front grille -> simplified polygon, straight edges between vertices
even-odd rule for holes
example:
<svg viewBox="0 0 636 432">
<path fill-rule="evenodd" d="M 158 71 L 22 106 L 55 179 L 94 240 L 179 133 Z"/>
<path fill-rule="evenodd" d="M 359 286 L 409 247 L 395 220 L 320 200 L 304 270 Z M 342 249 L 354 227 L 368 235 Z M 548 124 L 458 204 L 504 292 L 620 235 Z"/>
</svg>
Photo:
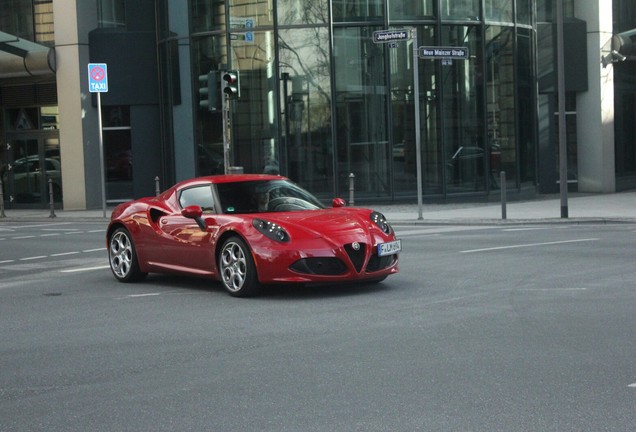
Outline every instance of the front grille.
<svg viewBox="0 0 636 432">
<path fill-rule="evenodd" d="M 296 272 L 304 274 L 325 275 L 329 276 L 340 275 L 346 273 L 347 269 L 344 263 L 339 258 L 325 257 L 316 257 L 312 258 L 307 258 L 301 259 L 293 263 L 290 267 L 290 269 Z"/>
<path fill-rule="evenodd" d="M 364 263 L 366 245 L 359 242 L 359 249 L 355 250 L 352 245 L 353 244 L 348 244 L 344 246 L 345 250 L 349 257 L 357 272 L 360 272 Z"/>
<path fill-rule="evenodd" d="M 376 254 L 373 254 L 370 259 L 366 269 L 367 272 L 372 272 L 387 268 L 394 264 L 395 260 L 397 259 L 397 255 L 390 255 L 381 257 Z"/>
</svg>

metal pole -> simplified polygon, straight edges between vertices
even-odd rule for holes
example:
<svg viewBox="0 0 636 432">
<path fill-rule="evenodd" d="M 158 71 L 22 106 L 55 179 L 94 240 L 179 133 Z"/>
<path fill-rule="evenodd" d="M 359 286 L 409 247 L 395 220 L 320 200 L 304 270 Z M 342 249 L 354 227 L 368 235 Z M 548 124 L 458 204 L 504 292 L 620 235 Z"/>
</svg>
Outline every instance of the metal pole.
<svg viewBox="0 0 636 432">
<path fill-rule="evenodd" d="M 159 176 L 156 176 L 154 180 L 155 180 L 155 193 L 157 197 L 160 193 L 160 187 L 159 180 L 160 182 Z"/>
<path fill-rule="evenodd" d="M 354 184 L 355 174 L 350 172 L 349 177 L 349 204 L 350 206 L 354 206 L 355 202 L 354 201 Z"/>
<path fill-rule="evenodd" d="M 49 196 L 50 210 L 49 218 L 55 218 L 56 216 L 54 208 L 54 201 L 53 186 L 53 182 L 51 178 L 49 178 L 48 181 Z"/>
<path fill-rule="evenodd" d="M 412 31 L 413 47 L 413 92 L 415 112 L 415 136 L 416 158 L 416 170 L 418 213 L 418 220 L 423 220 L 422 199 L 422 171 L 420 125 L 420 108 L 419 85 L 419 67 L 417 29 L 413 27 Z"/>
<path fill-rule="evenodd" d="M 106 181 L 105 177 L 104 158 L 103 132 L 102 127 L 102 121 L 101 98 L 101 92 L 97 92 L 98 119 L 99 137 L 99 158 L 100 164 L 101 186 L 101 195 L 102 203 L 103 217 L 106 218 L 106 187 L 105 185 Z"/>
<path fill-rule="evenodd" d="M 500 174 L 500 182 L 501 204 L 501 209 L 502 219 L 507 219 L 507 211 L 506 207 L 507 203 L 507 193 L 506 176 L 505 171 L 501 171 Z"/>
<path fill-rule="evenodd" d="M 228 175 L 230 164 L 230 144 L 229 115 L 229 101 L 227 97 L 223 92 L 223 85 L 221 82 L 221 89 L 222 115 L 223 131 L 224 153 L 224 173 Z"/>
<path fill-rule="evenodd" d="M 0 218 L 4 218 L 6 217 L 5 212 L 4 200 L 3 185 L 1 178 L 0 179 Z"/>
<path fill-rule="evenodd" d="M 565 107 L 566 98 L 565 91 L 564 58 L 563 16 L 563 0 L 557 0 L 557 52 L 558 98 L 558 121 L 559 143 L 559 167 L 560 189 L 561 218 L 568 218 L 568 210 L 567 195 L 568 191 L 567 174 L 567 135 L 566 130 Z"/>
</svg>

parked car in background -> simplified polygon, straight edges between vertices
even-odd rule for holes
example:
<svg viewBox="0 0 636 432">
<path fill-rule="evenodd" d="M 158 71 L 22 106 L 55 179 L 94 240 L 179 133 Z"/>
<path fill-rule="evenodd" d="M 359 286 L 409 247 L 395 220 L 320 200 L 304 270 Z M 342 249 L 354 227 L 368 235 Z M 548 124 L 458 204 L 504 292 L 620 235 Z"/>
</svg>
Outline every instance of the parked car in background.
<svg viewBox="0 0 636 432">
<path fill-rule="evenodd" d="M 39 155 L 34 155 L 26 157 L 17 159 L 11 164 L 3 167 L 2 174 L 2 179 L 5 192 L 9 190 L 10 172 L 13 175 L 12 194 L 17 202 L 29 203 L 30 202 L 40 202 L 43 196 L 49 197 L 48 180 L 51 179 L 54 197 L 55 200 L 59 200 L 62 192 L 61 183 L 61 165 L 59 160 L 45 157 L 43 166 Z"/>
</svg>

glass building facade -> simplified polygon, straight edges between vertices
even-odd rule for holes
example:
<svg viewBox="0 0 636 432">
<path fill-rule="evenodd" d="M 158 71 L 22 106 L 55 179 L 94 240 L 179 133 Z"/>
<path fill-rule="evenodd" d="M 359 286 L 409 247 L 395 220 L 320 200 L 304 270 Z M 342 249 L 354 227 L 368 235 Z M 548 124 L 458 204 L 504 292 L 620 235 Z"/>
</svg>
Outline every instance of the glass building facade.
<svg viewBox="0 0 636 432">
<path fill-rule="evenodd" d="M 164 144 L 164 152 L 175 157 L 174 177 L 181 177 L 179 160 L 196 160 L 196 176 L 220 171 L 225 154 L 224 142 L 229 142 L 228 155 L 230 165 L 241 167 L 246 172 L 274 172 L 283 174 L 325 198 L 349 191 L 350 174 L 354 174 L 356 198 L 379 200 L 397 200 L 417 195 L 417 179 L 415 117 L 417 103 L 419 110 L 422 191 L 429 198 L 463 194 L 484 195 L 499 188 L 500 172 L 505 171 L 509 190 L 532 189 L 536 182 L 536 145 L 535 2 L 528 0 L 420 0 L 409 2 L 394 0 L 191 0 L 185 9 L 183 1 L 157 1 L 163 123 L 169 139 Z M 229 102 L 229 131 L 224 139 L 224 116 L 219 97 L 213 98 L 212 107 L 200 105 L 200 89 L 206 87 L 208 76 L 214 83 L 211 93 L 220 88 L 220 74 L 229 69 L 240 71 L 240 98 Z M 466 47 L 469 59 L 414 59 L 413 51 L 422 46 Z M 405 40 L 392 44 L 373 42 L 375 30 L 417 29 L 417 40 Z M 418 72 L 419 96 L 414 94 L 414 65 Z M 188 121 L 192 122 L 192 134 L 183 131 Z M 191 89 L 189 97 L 183 96 L 187 82 Z"/>
</svg>

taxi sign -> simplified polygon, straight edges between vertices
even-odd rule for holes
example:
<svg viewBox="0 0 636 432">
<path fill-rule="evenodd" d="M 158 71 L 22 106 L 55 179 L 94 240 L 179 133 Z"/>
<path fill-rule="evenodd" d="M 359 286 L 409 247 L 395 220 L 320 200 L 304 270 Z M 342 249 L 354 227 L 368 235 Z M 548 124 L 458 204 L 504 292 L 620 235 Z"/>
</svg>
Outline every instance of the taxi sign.
<svg viewBox="0 0 636 432">
<path fill-rule="evenodd" d="M 88 74 L 89 90 L 91 93 L 95 93 L 108 92 L 107 64 L 103 63 L 88 63 Z"/>
</svg>

